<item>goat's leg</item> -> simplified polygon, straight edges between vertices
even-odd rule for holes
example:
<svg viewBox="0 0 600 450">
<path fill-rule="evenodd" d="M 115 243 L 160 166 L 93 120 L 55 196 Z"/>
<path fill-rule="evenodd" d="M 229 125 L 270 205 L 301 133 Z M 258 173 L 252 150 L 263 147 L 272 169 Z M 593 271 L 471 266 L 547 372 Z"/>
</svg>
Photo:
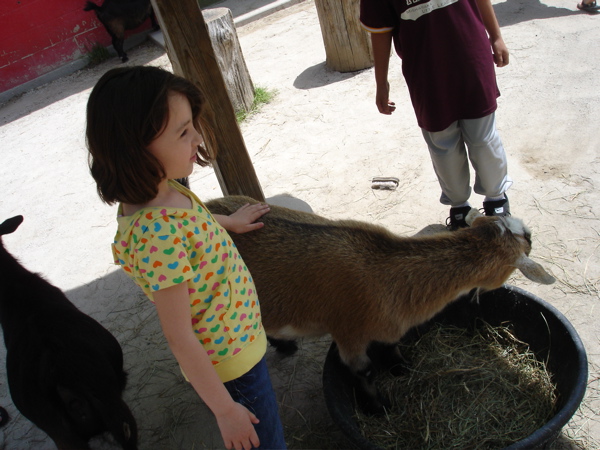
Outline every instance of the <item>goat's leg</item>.
<svg viewBox="0 0 600 450">
<path fill-rule="evenodd" d="M 295 340 L 285 339 L 280 339 L 271 337 L 267 337 L 269 343 L 275 348 L 277 352 L 281 354 L 286 356 L 290 356 L 294 354 L 299 349 Z"/>
<path fill-rule="evenodd" d="M 376 367 L 390 371 L 395 376 L 399 376 L 404 374 L 409 364 L 408 360 L 403 357 L 397 344 L 392 344 L 376 341 L 371 342 L 367 351 L 368 356 L 372 360 Z"/>
<path fill-rule="evenodd" d="M 128 57 L 124 50 L 123 51 L 124 38 L 114 37 L 112 41 L 113 46 L 121 60 L 124 63 L 128 61 Z"/>
<path fill-rule="evenodd" d="M 124 43 L 125 29 L 124 23 L 122 23 L 122 19 L 115 19 L 110 22 L 106 23 L 105 27 L 107 31 L 111 37 L 113 47 L 121 59 L 123 63 L 128 61 L 128 57 L 123 48 Z"/>
<path fill-rule="evenodd" d="M 365 343 L 364 348 L 362 352 L 352 352 L 342 346 L 338 343 L 338 348 L 342 362 L 348 366 L 353 377 L 353 382 L 355 389 L 358 406 L 367 414 L 378 415 L 385 413 L 385 407 L 390 405 L 388 399 L 384 398 L 378 390 L 374 382 L 376 374 L 375 367 L 366 352 L 367 344 Z"/>
</svg>

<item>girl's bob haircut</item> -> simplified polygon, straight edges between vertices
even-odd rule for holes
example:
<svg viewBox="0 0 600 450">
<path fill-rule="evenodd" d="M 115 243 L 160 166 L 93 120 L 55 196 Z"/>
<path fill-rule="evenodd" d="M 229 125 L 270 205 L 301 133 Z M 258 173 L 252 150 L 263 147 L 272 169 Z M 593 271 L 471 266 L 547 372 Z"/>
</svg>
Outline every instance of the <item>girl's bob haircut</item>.
<svg viewBox="0 0 600 450">
<path fill-rule="evenodd" d="M 208 144 L 208 149 L 199 145 L 196 162 L 202 166 L 207 166 L 215 159 L 216 143 L 212 132 L 202 115 L 205 100 L 198 88 L 189 81 L 157 67 L 139 66 L 113 69 L 103 75 L 92 90 L 87 105 L 86 141 L 89 152 L 89 165 L 91 173 L 96 182 L 99 196 L 108 205 L 120 202 L 134 205 L 150 202 L 158 193 L 158 185 L 166 175 L 163 165 L 147 149 L 152 140 L 162 132 L 169 118 L 168 96 L 173 93 L 183 94 L 189 101 L 194 119 L 194 126 Z"/>
</svg>

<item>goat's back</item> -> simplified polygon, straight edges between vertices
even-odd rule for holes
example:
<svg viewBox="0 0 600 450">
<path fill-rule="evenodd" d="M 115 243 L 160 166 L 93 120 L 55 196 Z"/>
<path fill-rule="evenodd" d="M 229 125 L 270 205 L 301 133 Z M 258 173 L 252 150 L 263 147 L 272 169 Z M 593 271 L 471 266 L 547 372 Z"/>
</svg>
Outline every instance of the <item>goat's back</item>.
<svg viewBox="0 0 600 450">
<path fill-rule="evenodd" d="M 311 213 L 293 210 L 280 206 L 270 205 L 271 211 L 257 220 L 265 223 L 264 228 L 244 234 L 229 232 L 252 273 L 252 266 L 269 267 L 278 267 L 278 272 L 284 272 L 281 267 L 298 274 L 319 274 L 323 277 L 334 278 L 337 269 L 349 270 L 362 268 L 373 263 L 373 259 L 385 259 L 390 255 L 398 255 L 407 244 L 384 228 L 363 222 L 350 220 L 330 220 Z M 245 203 L 257 203 L 250 198 L 239 196 L 231 196 L 206 202 L 211 213 L 229 215 Z M 299 277 L 298 283 L 306 283 L 306 277 Z M 285 275 L 290 281 L 296 278 L 290 275 Z M 265 271 L 260 269 L 261 276 L 265 275 Z"/>
</svg>

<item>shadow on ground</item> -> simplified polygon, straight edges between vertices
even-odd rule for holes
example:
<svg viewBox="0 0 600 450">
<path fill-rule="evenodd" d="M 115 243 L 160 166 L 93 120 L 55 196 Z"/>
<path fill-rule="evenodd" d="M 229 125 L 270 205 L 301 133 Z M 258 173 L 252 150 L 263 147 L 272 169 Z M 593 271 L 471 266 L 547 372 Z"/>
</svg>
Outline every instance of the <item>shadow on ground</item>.
<svg viewBox="0 0 600 450">
<path fill-rule="evenodd" d="M 580 11 L 567 8 L 563 8 L 546 5 L 539 0 L 530 1 L 526 0 L 509 0 L 494 5 L 494 10 L 501 27 L 511 26 L 522 22 L 540 19 L 549 19 L 580 14 Z M 569 6 L 575 7 L 577 0 L 568 0 L 572 2 Z"/>
</svg>

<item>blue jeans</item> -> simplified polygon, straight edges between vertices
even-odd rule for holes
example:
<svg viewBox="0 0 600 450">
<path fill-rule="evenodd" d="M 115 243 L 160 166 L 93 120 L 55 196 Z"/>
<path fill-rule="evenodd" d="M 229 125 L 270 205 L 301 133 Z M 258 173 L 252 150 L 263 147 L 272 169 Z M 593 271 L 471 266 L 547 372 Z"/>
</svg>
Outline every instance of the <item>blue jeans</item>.
<svg viewBox="0 0 600 450">
<path fill-rule="evenodd" d="M 259 449 L 271 450 L 286 449 L 286 445 L 281 422 L 278 411 L 278 406 L 267 368 L 264 356 L 261 361 L 248 372 L 240 377 L 225 383 L 224 384 L 234 401 L 241 404 L 257 416 L 260 422 L 254 426 L 260 441 L 260 445 Z"/>
</svg>

